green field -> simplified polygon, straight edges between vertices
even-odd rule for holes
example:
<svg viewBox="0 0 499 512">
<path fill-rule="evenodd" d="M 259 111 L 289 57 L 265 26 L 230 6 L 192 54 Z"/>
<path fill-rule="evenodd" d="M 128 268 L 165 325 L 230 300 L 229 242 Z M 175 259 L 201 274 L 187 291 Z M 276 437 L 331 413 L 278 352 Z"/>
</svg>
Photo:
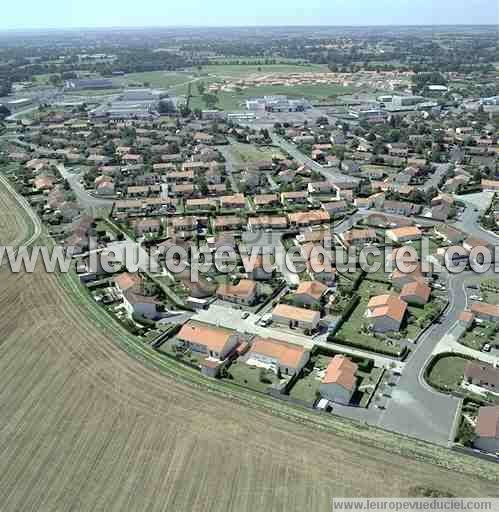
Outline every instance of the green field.
<svg viewBox="0 0 499 512">
<path fill-rule="evenodd" d="M 151 71 L 153 72 L 132 73 L 115 79 L 115 83 L 122 85 L 135 85 L 142 86 L 148 83 L 150 87 L 157 88 L 170 88 L 189 81 L 193 79 L 192 74 L 163 71 Z"/>
<path fill-rule="evenodd" d="M 242 165 L 263 160 L 270 160 L 274 157 L 285 158 L 282 152 L 279 148 L 271 146 L 266 146 L 258 147 L 251 144 L 247 144 L 235 142 L 230 145 L 230 151 L 236 163 Z"/>
<path fill-rule="evenodd" d="M 469 359 L 457 356 L 448 356 L 440 359 L 434 364 L 428 376 L 429 383 L 441 388 L 445 388 L 451 391 L 458 389 L 463 379 L 464 373 L 464 369 Z"/>
<path fill-rule="evenodd" d="M 212 75 L 225 79 L 230 78 L 243 78 L 255 75 L 263 75 L 271 73 L 275 74 L 286 73 L 300 73 L 321 72 L 328 71 L 327 66 L 316 64 L 280 64 L 258 65 L 219 64 L 203 66 L 201 73 Z"/>
</svg>

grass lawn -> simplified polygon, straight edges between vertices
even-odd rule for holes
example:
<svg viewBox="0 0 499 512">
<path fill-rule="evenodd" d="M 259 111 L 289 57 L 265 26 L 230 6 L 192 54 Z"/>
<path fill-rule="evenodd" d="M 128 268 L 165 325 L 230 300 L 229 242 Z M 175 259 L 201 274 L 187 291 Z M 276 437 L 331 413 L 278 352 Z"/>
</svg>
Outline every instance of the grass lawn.
<svg viewBox="0 0 499 512">
<path fill-rule="evenodd" d="M 364 281 L 360 286 L 358 292 L 362 298 L 350 317 L 342 326 L 336 335 L 338 342 L 342 339 L 366 350 L 387 352 L 395 355 L 399 355 L 401 349 L 398 343 L 394 342 L 390 344 L 382 338 L 378 338 L 371 334 L 367 334 L 362 331 L 362 326 L 366 323 L 365 315 L 367 304 L 372 296 L 388 293 L 390 286 L 383 283 Z"/>
<path fill-rule="evenodd" d="M 290 397 L 309 403 L 313 403 L 317 399 L 317 395 L 321 382 L 321 371 L 325 370 L 333 358 L 320 354 L 313 356 L 313 362 L 308 364 L 307 367 L 313 367 L 315 369 L 307 375 L 302 377 L 296 381 L 289 393 Z"/>
<path fill-rule="evenodd" d="M 477 350 L 481 350 L 484 344 L 499 344 L 499 333 L 495 333 L 495 326 L 492 324 L 480 324 L 482 325 L 477 325 L 471 330 L 466 332 L 463 337 L 459 341 L 460 343 L 470 348 Z"/>
<path fill-rule="evenodd" d="M 277 376 L 272 371 L 258 368 L 258 367 L 248 365 L 243 362 L 235 361 L 228 369 L 228 374 L 233 378 L 228 377 L 228 379 L 235 383 L 259 392 L 263 392 L 274 383 L 278 382 Z M 261 382 L 261 376 L 264 375 L 267 382 Z"/>
<path fill-rule="evenodd" d="M 467 359 L 457 356 L 447 356 L 449 357 L 444 357 L 437 361 L 432 368 L 428 377 L 429 383 L 437 386 L 446 388 L 450 391 L 458 389 L 463 379 L 464 373 L 464 369 L 468 361 Z"/>
<path fill-rule="evenodd" d="M 316 376 L 317 375 L 313 372 L 306 377 L 299 379 L 296 383 L 291 390 L 289 394 L 292 398 L 306 402 L 312 404 L 318 398 L 317 394 L 319 390 L 321 382 Z"/>
<path fill-rule="evenodd" d="M 274 157 L 285 158 L 279 148 L 272 146 L 264 146 L 260 147 L 249 144 L 235 142 L 230 145 L 230 151 L 235 160 L 241 165 L 262 160 L 270 160 Z"/>
</svg>

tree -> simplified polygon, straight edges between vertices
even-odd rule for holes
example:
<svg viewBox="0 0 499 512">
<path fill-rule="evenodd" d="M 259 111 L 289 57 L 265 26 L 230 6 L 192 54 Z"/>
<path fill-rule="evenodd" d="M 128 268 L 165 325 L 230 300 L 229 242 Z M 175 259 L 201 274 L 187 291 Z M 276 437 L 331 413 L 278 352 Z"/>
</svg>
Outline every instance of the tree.
<svg viewBox="0 0 499 512">
<path fill-rule="evenodd" d="M 204 95 L 206 91 L 206 87 L 204 82 L 202 81 L 201 81 L 197 83 L 197 89 L 200 96 L 202 96 Z"/>
<path fill-rule="evenodd" d="M 174 113 L 175 111 L 175 107 L 172 101 L 167 99 L 166 99 L 159 101 L 158 108 L 158 112 L 161 114 L 167 114 Z"/>
<path fill-rule="evenodd" d="M 217 104 L 219 101 L 218 96 L 215 94 L 208 94 L 208 93 L 203 95 L 203 100 L 207 107 L 207 108 L 211 109 L 215 108 Z"/>
<path fill-rule="evenodd" d="M 11 115 L 11 113 L 9 109 L 4 105 L 0 105 L 0 120 L 5 118 Z"/>
</svg>

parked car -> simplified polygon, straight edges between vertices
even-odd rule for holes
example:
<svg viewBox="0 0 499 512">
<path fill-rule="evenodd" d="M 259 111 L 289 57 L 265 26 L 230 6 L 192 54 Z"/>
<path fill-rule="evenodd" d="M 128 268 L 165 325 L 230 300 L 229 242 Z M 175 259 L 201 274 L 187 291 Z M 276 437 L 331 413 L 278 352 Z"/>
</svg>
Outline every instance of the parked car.
<svg viewBox="0 0 499 512">
<path fill-rule="evenodd" d="M 243 314 L 242 312 L 241 318 L 243 319 L 247 319 L 250 315 L 250 313 L 248 312 L 244 312 Z"/>
<path fill-rule="evenodd" d="M 482 347 L 482 351 L 485 352 L 490 352 L 492 347 L 491 346 L 491 345 L 487 343 L 488 344 L 486 344 Z"/>
</svg>

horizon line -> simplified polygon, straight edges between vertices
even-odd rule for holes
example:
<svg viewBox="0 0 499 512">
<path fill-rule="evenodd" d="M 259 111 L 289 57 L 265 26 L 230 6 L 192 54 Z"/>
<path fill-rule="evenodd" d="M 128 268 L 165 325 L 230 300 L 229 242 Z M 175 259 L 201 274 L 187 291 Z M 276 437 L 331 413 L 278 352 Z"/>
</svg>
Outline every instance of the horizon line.
<svg viewBox="0 0 499 512">
<path fill-rule="evenodd" d="M 312 24 L 308 25 L 292 24 L 274 25 L 276 24 L 248 25 L 180 25 L 128 25 L 90 26 L 62 26 L 40 27 L 22 27 L 0 28 L 0 32 L 43 31 L 61 31 L 84 30 L 121 30 L 126 29 L 130 30 L 157 29 L 186 29 L 193 28 L 216 29 L 233 29 L 256 28 L 262 29 L 285 28 L 375 28 L 392 27 L 406 28 L 463 27 L 496 27 L 495 23 L 485 24 L 479 24 L 460 23 L 456 24 L 361 24 L 357 25 L 353 24 L 338 25 L 326 24 Z"/>
</svg>

